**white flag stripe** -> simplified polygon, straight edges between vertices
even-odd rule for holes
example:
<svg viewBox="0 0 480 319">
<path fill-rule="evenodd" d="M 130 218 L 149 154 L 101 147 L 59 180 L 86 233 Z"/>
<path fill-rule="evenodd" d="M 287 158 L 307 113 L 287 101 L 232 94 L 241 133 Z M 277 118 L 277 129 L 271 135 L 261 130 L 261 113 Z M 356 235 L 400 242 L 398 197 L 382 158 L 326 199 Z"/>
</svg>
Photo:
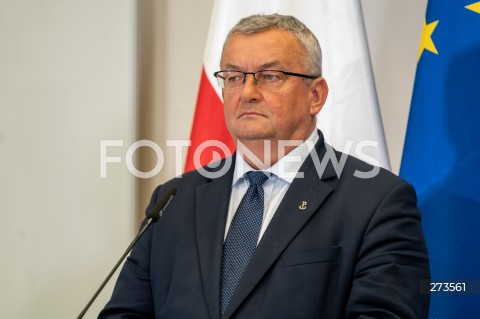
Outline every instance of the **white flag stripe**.
<svg viewBox="0 0 480 319">
<path fill-rule="evenodd" d="M 204 65 L 208 78 L 221 99 L 221 92 L 212 73 L 218 70 L 222 47 L 227 33 L 241 18 L 253 14 L 263 13 L 268 14 L 273 13 L 288 14 L 297 17 L 316 34 L 322 48 L 323 58 L 323 72 L 330 89 L 327 101 L 318 117 L 318 126 L 324 134 L 326 139 L 337 149 L 361 158 L 361 154 L 355 152 L 355 147 L 363 141 L 376 141 L 377 147 L 367 147 L 360 151 L 370 157 L 375 158 L 382 167 L 390 169 L 389 161 L 373 78 L 361 8 L 358 0 L 274 0 L 268 1 L 248 0 L 217 0 L 214 5 L 204 60 Z M 350 140 L 354 144 L 350 150 L 344 149 Z"/>
</svg>

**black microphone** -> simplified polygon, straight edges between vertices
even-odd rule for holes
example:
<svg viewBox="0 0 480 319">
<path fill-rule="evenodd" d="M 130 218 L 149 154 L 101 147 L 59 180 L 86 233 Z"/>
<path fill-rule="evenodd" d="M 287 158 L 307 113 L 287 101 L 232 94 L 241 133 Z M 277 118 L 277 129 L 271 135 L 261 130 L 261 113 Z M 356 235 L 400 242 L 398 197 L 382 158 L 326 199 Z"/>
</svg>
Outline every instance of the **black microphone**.
<svg viewBox="0 0 480 319">
<path fill-rule="evenodd" d="M 80 314 L 78 315 L 77 319 L 81 319 L 82 318 L 103 289 L 115 272 L 140 238 L 151 224 L 159 220 L 168 205 L 178 190 L 174 187 L 173 187 L 167 191 L 167 192 L 157 203 L 153 209 L 147 214 L 147 222 L 138 233 L 119 260 L 108 275 L 92 297 Z"/>
</svg>

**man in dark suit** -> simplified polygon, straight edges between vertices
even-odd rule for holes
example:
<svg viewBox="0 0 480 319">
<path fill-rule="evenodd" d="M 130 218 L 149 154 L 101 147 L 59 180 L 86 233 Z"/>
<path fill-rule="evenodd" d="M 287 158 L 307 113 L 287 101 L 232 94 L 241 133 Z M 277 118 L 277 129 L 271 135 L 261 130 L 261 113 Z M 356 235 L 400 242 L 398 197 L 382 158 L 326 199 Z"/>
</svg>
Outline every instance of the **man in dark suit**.
<svg viewBox="0 0 480 319">
<path fill-rule="evenodd" d="M 139 241 L 124 266 L 112 296 L 99 318 L 428 318 L 429 296 L 420 293 L 421 280 L 429 279 L 429 263 L 413 187 L 394 175 L 334 150 L 324 141 L 322 133 L 316 129 L 316 116 L 324 104 L 328 91 L 327 83 L 321 76 L 321 52 L 317 39 L 301 22 L 291 16 L 271 15 L 254 15 L 241 20 L 227 36 L 220 63 L 222 70 L 215 74 L 222 89 L 226 124 L 238 147 L 235 155 L 211 166 L 187 173 L 160 186 L 154 192 L 148 210 L 174 185 L 178 191 L 163 216 Z"/>
</svg>

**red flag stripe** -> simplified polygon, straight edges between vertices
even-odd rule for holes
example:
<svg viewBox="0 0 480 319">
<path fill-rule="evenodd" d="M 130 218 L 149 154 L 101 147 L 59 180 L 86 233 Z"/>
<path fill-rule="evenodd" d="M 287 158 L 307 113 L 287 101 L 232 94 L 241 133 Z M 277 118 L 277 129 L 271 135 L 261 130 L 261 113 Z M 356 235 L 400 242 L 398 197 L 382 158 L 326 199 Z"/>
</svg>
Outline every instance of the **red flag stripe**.
<svg viewBox="0 0 480 319">
<path fill-rule="evenodd" d="M 200 84 L 192 128 L 190 139 L 191 145 L 188 150 L 185 167 L 185 171 L 189 171 L 198 168 L 198 166 L 206 165 L 213 160 L 219 159 L 214 153 L 218 153 L 218 149 L 212 148 L 207 148 L 197 155 L 200 159 L 200 165 L 195 165 L 194 160 L 195 153 L 199 145 L 203 142 L 209 140 L 219 141 L 227 146 L 231 153 L 233 153 L 235 146 L 226 126 L 223 111 L 223 104 L 214 89 L 206 74 L 205 70 L 203 67 L 201 77 Z M 220 157 L 227 155 L 220 151 Z"/>
</svg>

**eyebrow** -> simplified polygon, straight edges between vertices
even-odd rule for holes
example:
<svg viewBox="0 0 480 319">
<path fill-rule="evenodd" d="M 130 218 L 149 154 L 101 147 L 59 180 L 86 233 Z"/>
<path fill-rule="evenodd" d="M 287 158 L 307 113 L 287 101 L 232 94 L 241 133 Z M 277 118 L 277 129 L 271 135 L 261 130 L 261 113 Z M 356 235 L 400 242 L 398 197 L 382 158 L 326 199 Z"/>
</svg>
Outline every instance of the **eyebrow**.
<svg viewBox="0 0 480 319">
<path fill-rule="evenodd" d="M 269 69 L 273 67 L 281 66 L 283 63 L 277 60 L 276 60 L 262 64 L 259 68 L 259 70 L 265 70 Z M 241 68 L 239 66 L 232 64 L 227 63 L 224 67 L 228 70 L 241 70 Z"/>
<path fill-rule="evenodd" d="M 262 65 L 261 68 L 264 69 L 268 69 L 272 67 L 274 67 L 281 66 L 283 63 L 277 60 L 275 60 L 270 62 L 269 62 Z"/>
</svg>

